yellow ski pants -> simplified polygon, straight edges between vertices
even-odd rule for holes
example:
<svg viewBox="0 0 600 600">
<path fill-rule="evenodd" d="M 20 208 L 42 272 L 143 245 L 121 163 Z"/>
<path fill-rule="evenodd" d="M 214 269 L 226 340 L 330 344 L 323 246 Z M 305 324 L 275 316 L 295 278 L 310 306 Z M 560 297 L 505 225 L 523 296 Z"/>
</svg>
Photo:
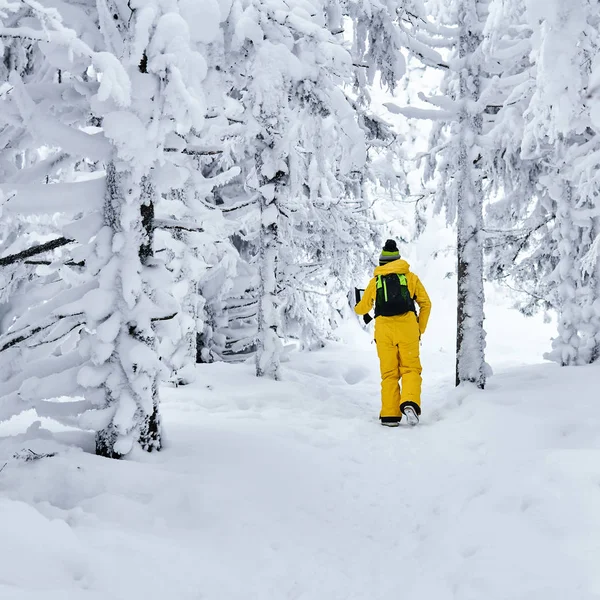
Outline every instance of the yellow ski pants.
<svg viewBox="0 0 600 600">
<path fill-rule="evenodd" d="M 422 370 L 420 359 L 420 335 L 418 322 L 415 314 L 411 312 L 404 315 L 390 317 L 378 316 L 375 323 L 375 340 L 380 363 L 382 381 L 381 386 L 381 398 L 382 402 L 381 417 L 394 417 L 401 416 L 400 405 L 405 402 L 413 402 L 420 407 L 421 386 L 422 382 L 421 374 Z"/>
</svg>

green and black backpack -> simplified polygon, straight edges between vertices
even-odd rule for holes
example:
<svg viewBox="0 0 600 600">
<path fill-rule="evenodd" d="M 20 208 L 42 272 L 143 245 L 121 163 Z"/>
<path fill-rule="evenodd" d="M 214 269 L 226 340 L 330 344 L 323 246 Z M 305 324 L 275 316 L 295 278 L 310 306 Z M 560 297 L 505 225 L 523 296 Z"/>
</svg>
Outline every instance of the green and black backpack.
<svg viewBox="0 0 600 600">
<path fill-rule="evenodd" d="M 402 315 L 412 311 L 416 314 L 415 302 L 410 293 L 406 275 L 402 274 L 393 273 L 391 274 L 376 276 L 376 288 L 375 317 L 382 316 L 393 316 Z"/>
</svg>

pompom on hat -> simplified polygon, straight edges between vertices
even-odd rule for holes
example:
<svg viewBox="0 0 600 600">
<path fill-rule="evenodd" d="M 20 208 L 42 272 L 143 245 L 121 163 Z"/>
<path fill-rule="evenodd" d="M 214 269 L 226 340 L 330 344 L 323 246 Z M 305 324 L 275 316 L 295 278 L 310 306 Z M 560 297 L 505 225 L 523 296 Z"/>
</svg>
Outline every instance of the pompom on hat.
<svg viewBox="0 0 600 600">
<path fill-rule="evenodd" d="M 381 266 L 400 259 L 400 253 L 396 243 L 394 240 L 388 239 L 385 243 L 379 259 L 379 265 Z"/>
</svg>

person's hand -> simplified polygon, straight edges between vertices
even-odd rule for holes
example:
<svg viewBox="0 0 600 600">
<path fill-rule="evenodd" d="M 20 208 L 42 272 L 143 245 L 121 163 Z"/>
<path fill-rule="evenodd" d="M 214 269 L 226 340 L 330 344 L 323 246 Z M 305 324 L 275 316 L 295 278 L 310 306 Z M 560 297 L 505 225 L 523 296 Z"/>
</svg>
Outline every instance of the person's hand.
<svg viewBox="0 0 600 600">
<path fill-rule="evenodd" d="M 367 314 L 363 315 L 363 320 L 366 325 L 368 325 L 373 319 L 369 313 L 365 313 Z"/>
</svg>

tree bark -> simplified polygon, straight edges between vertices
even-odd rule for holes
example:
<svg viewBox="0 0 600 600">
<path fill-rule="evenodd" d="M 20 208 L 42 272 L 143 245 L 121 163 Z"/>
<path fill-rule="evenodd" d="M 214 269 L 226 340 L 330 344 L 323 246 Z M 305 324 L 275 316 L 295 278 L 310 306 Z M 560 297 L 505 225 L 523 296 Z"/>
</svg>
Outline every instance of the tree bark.
<svg viewBox="0 0 600 600">
<path fill-rule="evenodd" d="M 278 221 L 280 217 L 277 205 L 277 196 L 287 180 L 287 174 L 279 172 L 270 180 L 263 180 L 261 187 L 263 193 L 259 199 L 261 222 L 260 226 L 259 273 L 258 307 L 257 315 L 256 376 L 261 377 L 268 377 L 278 381 L 280 377 L 280 365 L 282 346 L 280 335 L 280 300 L 278 296 L 278 284 L 280 277 L 278 266 L 279 258 L 279 234 Z"/>
<path fill-rule="evenodd" d="M 141 221 L 144 232 L 144 238 L 139 253 L 142 266 L 147 268 L 154 257 L 154 229 L 153 225 L 155 210 L 156 189 L 150 176 L 146 176 L 142 179 L 141 190 L 142 195 L 140 211 Z M 161 429 L 161 420 L 159 412 L 159 381 L 157 377 L 153 382 L 152 391 L 153 408 L 151 414 L 145 416 L 140 429 L 139 444 L 146 452 L 158 451 L 162 448 Z M 130 335 L 149 345 L 153 345 L 155 341 L 146 339 L 134 328 Z"/>
<path fill-rule="evenodd" d="M 458 10 L 460 71 L 459 76 L 459 99 L 461 106 L 459 117 L 459 157 L 457 212 L 457 326 L 456 386 L 469 381 L 483 390 L 486 378 L 484 312 L 483 261 L 483 189 L 480 169 L 473 156 L 473 149 L 477 144 L 482 131 L 482 112 L 473 112 L 473 108 L 480 98 L 481 82 L 480 68 L 475 64 L 474 57 L 482 41 L 480 35 L 469 28 L 478 20 L 477 10 L 478 0 L 463 0 Z"/>
<path fill-rule="evenodd" d="M 582 287 L 584 277 L 576 263 L 577 250 L 581 243 L 581 230 L 574 224 L 573 197 L 573 188 L 569 182 L 564 181 L 554 199 L 557 205 L 555 234 L 559 256 L 559 261 L 554 271 L 555 299 L 558 320 L 557 325 L 558 336 L 553 339 L 552 346 L 553 350 L 546 356 L 562 366 L 574 366 L 588 363 L 592 352 L 586 353 L 585 338 L 580 335 L 585 327 L 585 320 L 582 314 L 582 308 L 585 304 Z"/>
<path fill-rule="evenodd" d="M 278 254 L 277 241 L 278 230 L 276 222 L 268 225 L 261 224 L 260 234 L 259 271 L 260 282 L 259 286 L 257 350 L 256 357 L 256 375 L 260 377 L 268 377 L 276 380 L 279 379 L 280 355 L 281 342 L 279 336 L 277 285 Z"/>
</svg>

